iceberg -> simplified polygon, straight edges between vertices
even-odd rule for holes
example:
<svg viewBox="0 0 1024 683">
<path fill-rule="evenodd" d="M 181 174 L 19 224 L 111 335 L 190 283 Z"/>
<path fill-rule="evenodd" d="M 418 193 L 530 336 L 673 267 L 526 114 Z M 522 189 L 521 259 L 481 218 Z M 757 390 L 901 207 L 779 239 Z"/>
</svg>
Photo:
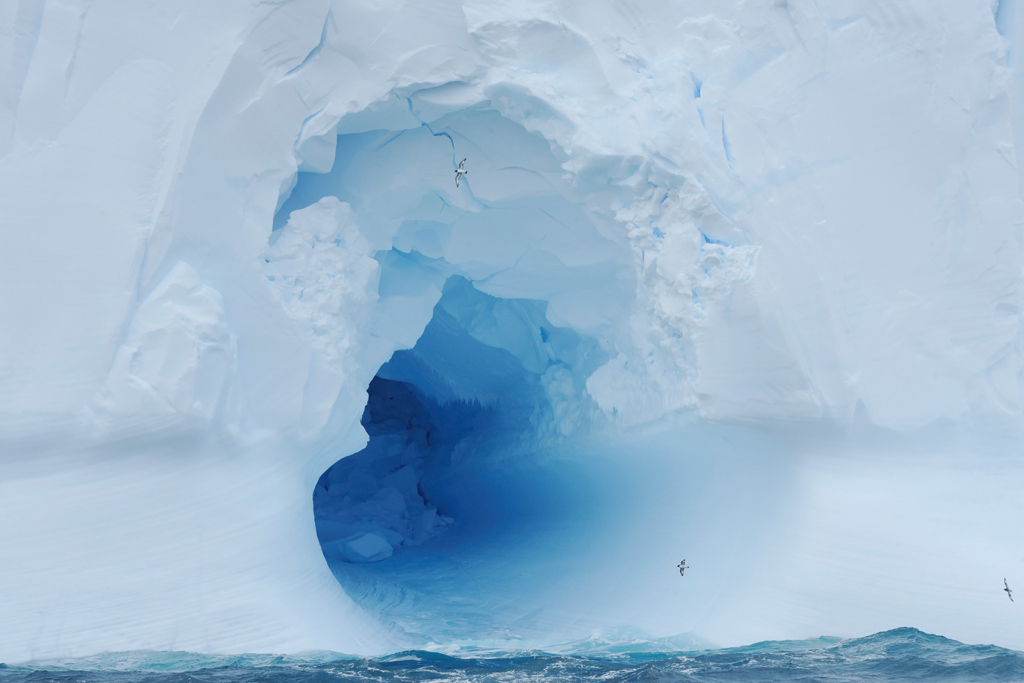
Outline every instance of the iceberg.
<svg viewBox="0 0 1024 683">
<path fill-rule="evenodd" d="M 1018 70 L 1024 17 L 1012 0 L 816 0 L 575 3 L 553 0 L 367 4 L 337 0 L 97 3 L 19 0 L 0 9 L 0 207 L 6 243 L 0 253 L 0 661 L 15 662 L 136 650 L 379 654 L 403 648 L 541 647 L 627 638 L 733 646 L 757 641 L 859 636 L 900 627 L 1024 649 L 1024 633 L 1001 584 L 1024 585 L 1022 349 L 1022 182 L 1015 150 L 1024 145 L 1024 79 Z"/>
</svg>

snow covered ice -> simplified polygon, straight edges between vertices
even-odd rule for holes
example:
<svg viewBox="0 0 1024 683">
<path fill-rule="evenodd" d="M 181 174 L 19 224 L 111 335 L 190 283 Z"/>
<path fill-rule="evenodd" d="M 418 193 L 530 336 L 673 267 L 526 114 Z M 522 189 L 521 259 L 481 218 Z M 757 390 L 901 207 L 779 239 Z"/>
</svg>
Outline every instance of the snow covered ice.
<svg viewBox="0 0 1024 683">
<path fill-rule="evenodd" d="M 0 9 L 0 499 L 0 662 L 128 650 L 381 653 L 412 646 L 540 646 L 595 637 L 683 637 L 722 646 L 785 638 L 852 637 L 907 626 L 968 642 L 1024 648 L 1024 629 L 1000 582 L 1024 586 L 1021 325 L 1024 80 L 1019 72 L 1024 13 L 1014 0 L 536 1 L 367 3 L 327 0 L 216 3 L 13 0 Z M 470 173 L 453 182 L 460 159 Z"/>
</svg>

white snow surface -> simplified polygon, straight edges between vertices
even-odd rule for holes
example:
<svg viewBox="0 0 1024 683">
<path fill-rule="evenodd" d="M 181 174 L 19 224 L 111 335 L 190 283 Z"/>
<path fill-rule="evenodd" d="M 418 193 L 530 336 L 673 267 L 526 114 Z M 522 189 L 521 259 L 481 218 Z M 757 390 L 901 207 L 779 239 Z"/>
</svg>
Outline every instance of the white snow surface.
<svg viewBox="0 0 1024 683">
<path fill-rule="evenodd" d="M 644 1 L 468 0 L 461 2 L 11 0 L 0 12 L 0 449 L 0 662 L 143 648 L 209 652 L 388 651 L 413 642 L 373 601 L 354 602 L 331 573 L 313 528 L 313 489 L 324 470 L 367 443 L 361 420 L 370 381 L 396 350 L 414 348 L 453 275 L 493 298 L 542 301 L 544 324 L 523 303 L 483 313 L 445 308 L 474 342 L 514 360 L 543 388 L 530 421 L 536 453 L 522 479 L 586 471 L 578 502 L 536 547 L 496 550 L 491 563 L 518 562 L 515 581 L 473 584 L 438 574 L 425 591 L 465 591 L 480 607 L 479 642 L 552 643 L 626 627 L 660 638 L 685 632 L 723 646 L 763 639 L 859 635 L 904 624 L 962 640 L 1024 648 L 1024 626 L 1000 592 L 1002 578 L 1024 585 L 1021 330 L 1024 79 L 1018 71 L 1024 12 L 1013 0 L 716 0 Z M 497 406 L 509 392 L 494 368 L 458 375 L 458 348 L 425 394 Z M 548 330 L 570 331 L 603 353 L 596 369 L 547 339 Z M 386 539 L 367 531 L 349 549 L 381 566 L 401 558 Z M 469 172 L 455 188 L 453 168 L 465 156 Z M 674 566 L 683 555 L 693 568 L 681 583 Z"/>
</svg>

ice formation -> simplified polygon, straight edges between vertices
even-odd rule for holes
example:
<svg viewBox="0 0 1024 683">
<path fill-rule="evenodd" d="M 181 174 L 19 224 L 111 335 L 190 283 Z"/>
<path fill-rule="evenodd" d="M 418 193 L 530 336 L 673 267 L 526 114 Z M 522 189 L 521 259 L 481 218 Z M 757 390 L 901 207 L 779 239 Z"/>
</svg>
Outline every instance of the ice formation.
<svg viewBox="0 0 1024 683">
<path fill-rule="evenodd" d="M 202 3 L 16 0 L 0 6 L 0 215 L 4 216 L 0 356 L 0 662 L 141 648 L 213 652 L 382 651 L 417 644 L 541 645 L 590 637 L 686 636 L 725 646 L 769 638 L 859 635 L 905 625 L 963 640 L 1024 648 L 1024 630 L 999 589 L 1024 581 L 1021 433 L 1021 190 L 1016 151 L 1024 142 L 1024 81 L 1016 70 L 1023 17 L 1012 0 L 814 0 L 573 3 L 555 0 L 376 3 L 318 0 Z M 453 171 L 464 156 L 471 171 L 456 188 Z"/>
</svg>

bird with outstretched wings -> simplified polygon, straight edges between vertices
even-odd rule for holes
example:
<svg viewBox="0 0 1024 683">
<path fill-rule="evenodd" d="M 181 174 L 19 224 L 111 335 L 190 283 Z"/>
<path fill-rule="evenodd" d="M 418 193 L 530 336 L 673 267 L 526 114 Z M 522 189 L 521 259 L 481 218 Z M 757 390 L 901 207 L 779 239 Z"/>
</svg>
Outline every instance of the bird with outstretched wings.
<svg viewBox="0 0 1024 683">
<path fill-rule="evenodd" d="M 455 179 L 456 187 L 459 187 L 460 179 L 462 176 L 468 174 L 468 170 L 465 170 L 464 166 L 466 159 L 464 158 L 459 164 L 457 169 L 455 171 Z"/>
</svg>

